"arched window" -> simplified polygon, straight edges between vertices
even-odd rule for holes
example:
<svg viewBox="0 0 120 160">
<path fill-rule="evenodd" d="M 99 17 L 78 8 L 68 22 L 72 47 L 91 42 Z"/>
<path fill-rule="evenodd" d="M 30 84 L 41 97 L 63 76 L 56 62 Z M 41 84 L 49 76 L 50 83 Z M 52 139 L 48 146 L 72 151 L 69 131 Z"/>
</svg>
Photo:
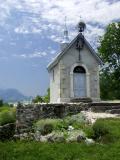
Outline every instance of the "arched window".
<svg viewBox="0 0 120 160">
<path fill-rule="evenodd" d="M 83 68 L 84 67 L 78 66 L 74 68 L 73 72 L 76 73 L 86 73 L 85 69 Z"/>
</svg>

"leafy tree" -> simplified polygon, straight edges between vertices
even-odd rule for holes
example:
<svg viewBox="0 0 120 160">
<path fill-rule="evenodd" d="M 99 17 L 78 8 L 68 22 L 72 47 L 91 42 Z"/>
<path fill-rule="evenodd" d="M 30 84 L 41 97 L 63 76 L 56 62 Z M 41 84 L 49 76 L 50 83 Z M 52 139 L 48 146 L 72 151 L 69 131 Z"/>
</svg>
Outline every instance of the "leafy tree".
<svg viewBox="0 0 120 160">
<path fill-rule="evenodd" d="M 47 94 L 44 96 L 37 95 L 32 101 L 34 103 L 39 103 L 37 102 L 41 103 L 44 102 L 45 103 L 49 103 L 50 101 L 50 88 L 47 89 Z"/>
<path fill-rule="evenodd" d="M 43 98 L 41 96 L 37 95 L 32 101 L 33 103 L 37 103 L 40 102 L 40 103 L 44 102 Z"/>
<path fill-rule="evenodd" d="M 0 107 L 4 106 L 3 105 L 3 101 L 4 100 L 0 99 Z"/>
<path fill-rule="evenodd" d="M 100 40 L 100 46 L 98 49 L 99 52 L 101 57 L 105 63 L 105 65 L 102 70 L 101 73 L 100 79 L 101 93 L 101 98 L 104 99 L 120 99 L 120 22 L 115 23 L 109 24 L 104 35 Z"/>
<path fill-rule="evenodd" d="M 44 97 L 44 101 L 45 103 L 49 103 L 50 101 L 50 88 L 48 88 L 47 91 L 47 93 Z"/>
</svg>

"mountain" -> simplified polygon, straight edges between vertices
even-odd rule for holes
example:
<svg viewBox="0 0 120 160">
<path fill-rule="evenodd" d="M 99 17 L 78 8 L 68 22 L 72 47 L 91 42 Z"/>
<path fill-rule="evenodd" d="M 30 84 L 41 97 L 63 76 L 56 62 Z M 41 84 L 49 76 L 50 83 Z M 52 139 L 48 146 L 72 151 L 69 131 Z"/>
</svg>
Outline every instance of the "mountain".
<svg viewBox="0 0 120 160">
<path fill-rule="evenodd" d="M 33 97 L 28 97 L 24 95 L 16 89 L 0 89 L 0 99 L 3 99 L 3 101 L 8 102 L 14 102 L 23 101 L 27 101 L 31 99 Z"/>
</svg>

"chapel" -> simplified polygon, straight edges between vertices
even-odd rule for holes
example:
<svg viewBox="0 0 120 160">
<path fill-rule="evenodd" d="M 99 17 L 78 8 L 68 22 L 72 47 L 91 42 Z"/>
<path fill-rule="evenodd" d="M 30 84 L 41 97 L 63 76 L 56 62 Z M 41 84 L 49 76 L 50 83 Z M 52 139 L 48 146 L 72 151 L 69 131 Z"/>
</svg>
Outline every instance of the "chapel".
<svg viewBox="0 0 120 160">
<path fill-rule="evenodd" d="M 60 52 L 54 59 L 47 67 L 47 69 L 50 75 L 50 102 L 52 103 L 56 103 L 67 102 L 67 103 L 84 99 L 91 99 L 93 102 L 100 101 L 100 97 L 99 76 L 99 70 L 101 63 L 102 65 L 102 61 L 101 59 L 86 39 L 84 35 L 84 31 L 86 27 L 86 24 L 82 21 L 81 20 L 78 24 L 77 29 L 78 27 L 78 33 L 76 37 L 70 42 L 69 40 L 68 31 L 66 24 L 65 23 L 64 36 L 64 40 L 60 43 L 61 50 Z"/>
</svg>

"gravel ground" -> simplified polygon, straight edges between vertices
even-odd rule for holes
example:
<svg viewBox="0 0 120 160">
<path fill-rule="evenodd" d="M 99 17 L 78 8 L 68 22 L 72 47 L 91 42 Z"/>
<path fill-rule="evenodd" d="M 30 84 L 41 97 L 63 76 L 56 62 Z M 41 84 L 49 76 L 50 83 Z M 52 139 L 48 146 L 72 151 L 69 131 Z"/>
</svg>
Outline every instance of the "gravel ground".
<svg viewBox="0 0 120 160">
<path fill-rule="evenodd" d="M 88 122 L 93 124 L 97 119 L 102 118 L 112 118 L 110 117 L 114 118 L 115 117 L 120 118 L 120 115 L 116 114 L 102 113 L 97 113 L 89 111 L 82 111 L 83 114 Z"/>
</svg>

